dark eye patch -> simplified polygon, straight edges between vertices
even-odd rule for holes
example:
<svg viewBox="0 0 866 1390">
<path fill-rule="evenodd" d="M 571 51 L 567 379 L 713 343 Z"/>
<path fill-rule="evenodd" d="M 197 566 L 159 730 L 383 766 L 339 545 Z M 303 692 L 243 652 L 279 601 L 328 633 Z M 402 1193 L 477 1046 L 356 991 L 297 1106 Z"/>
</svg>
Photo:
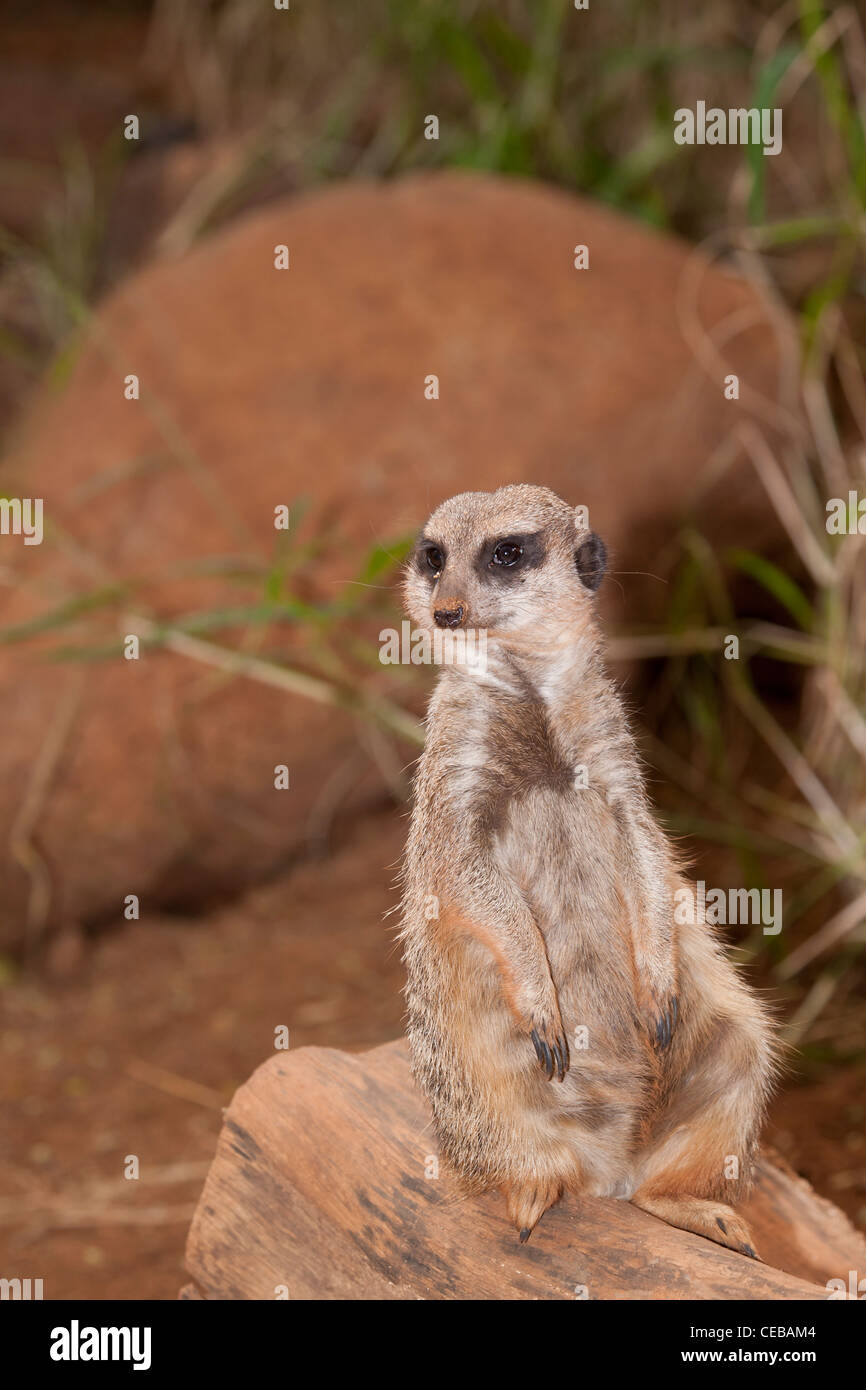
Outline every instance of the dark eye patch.
<svg viewBox="0 0 866 1390">
<path fill-rule="evenodd" d="M 423 576 L 431 580 L 438 578 L 445 566 L 446 560 L 446 553 L 444 547 L 439 545 L 434 541 L 423 538 L 416 544 L 415 559 L 416 567 Z"/>
<path fill-rule="evenodd" d="M 529 570 L 539 567 L 544 562 L 545 552 L 543 532 L 528 534 L 515 534 L 499 536 L 486 540 L 479 550 L 476 560 L 476 570 L 482 582 L 506 584 L 515 581 Z"/>
</svg>

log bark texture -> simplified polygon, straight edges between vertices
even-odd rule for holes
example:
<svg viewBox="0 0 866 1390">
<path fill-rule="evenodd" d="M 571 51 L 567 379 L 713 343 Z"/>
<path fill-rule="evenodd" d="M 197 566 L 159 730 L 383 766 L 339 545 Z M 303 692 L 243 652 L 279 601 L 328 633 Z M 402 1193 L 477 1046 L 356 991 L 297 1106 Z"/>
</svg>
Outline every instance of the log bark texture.
<svg viewBox="0 0 866 1390">
<path fill-rule="evenodd" d="M 520 1246 L 498 1193 L 468 1198 L 444 1165 L 435 1178 L 436 1145 L 426 1104 L 411 1079 L 404 1040 L 358 1055 L 313 1047 L 277 1056 L 260 1066 L 227 1108 L 220 1142 L 189 1233 L 186 1264 L 193 1281 L 180 1296 L 211 1299 L 457 1299 L 816 1300 L 828 1298 L 827 1280 L 866 1270 L 866 1242 L 837 1207 L 819 1196 L 775 1154 L 765 1153 L 759 1164 L 754 1193 L 743 1210 L 751 1223 L 764 1263 L 758 1263 L 690 1233 L 677 1230 L 621 1200 L 566 1198 L 544 1216 L 527 1246 Z"/>
</svg>

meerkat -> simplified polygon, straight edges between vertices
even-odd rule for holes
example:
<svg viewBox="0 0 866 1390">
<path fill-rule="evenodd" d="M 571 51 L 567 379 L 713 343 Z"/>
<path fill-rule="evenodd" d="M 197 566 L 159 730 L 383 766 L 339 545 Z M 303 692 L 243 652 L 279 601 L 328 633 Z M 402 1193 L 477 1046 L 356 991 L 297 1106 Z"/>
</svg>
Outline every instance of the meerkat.
<svg viewBox="0 0 866 1390">
<path fill-rule="evenodd" d="M 406 569 L 404 591 L 408 615 L 418 629 L 484 632 L 487 653 L 443 664 L 430 704 L 404 865 L 401 938 L 407 975 L 407 1026 L 414 1077 L 429 1100 L 442 1154 L 471 1190 L 502 1189 L 521 1243 L 564 1192 L 625 1199 L 666 1222 L 757 1258 L 750 1228 L 732 1207 L 747 1194 L 759 1130 L 775 1070 L 776 1046 L 767 1011 L 739 976 L 704 920 L 678 926 L 674 895 L 686 885 L 676 854 L 652 815 L 634 739 L 617 689 L 606 673 L 595 599 L 606 564 L 605 543 L 578 520 L 581 514 L 543 486 L 508 485 L 492 493 L 467 492 L 442 503 L 424 526 Z"/>
</svg>

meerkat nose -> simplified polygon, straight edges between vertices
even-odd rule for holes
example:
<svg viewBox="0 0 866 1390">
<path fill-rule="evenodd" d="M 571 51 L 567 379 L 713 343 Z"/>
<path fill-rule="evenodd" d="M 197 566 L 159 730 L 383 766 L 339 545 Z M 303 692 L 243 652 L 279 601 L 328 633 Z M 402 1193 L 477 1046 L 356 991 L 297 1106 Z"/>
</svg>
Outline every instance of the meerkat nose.
<svg viewBox="0 0 866 1390">
<path fill-rule="evenodd" d="M 434 610 L 434 620 L 437 626 L 441 628 L 457 628 L 463 624 L 465 612 L 465 607 L 462 603 L 451 609 L 440 609 Z"/>
</svg>

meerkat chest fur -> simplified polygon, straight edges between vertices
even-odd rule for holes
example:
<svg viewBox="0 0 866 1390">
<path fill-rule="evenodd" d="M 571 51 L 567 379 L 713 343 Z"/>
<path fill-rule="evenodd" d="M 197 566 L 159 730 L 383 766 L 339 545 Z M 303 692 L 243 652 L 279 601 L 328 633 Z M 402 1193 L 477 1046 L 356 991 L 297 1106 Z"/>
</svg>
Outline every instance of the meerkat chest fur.
<svg viewBox="0 0 866 1390">
<path fill-rule="evenodd" d="M 466 911 L 462 883 L 495 873 L 517 889 L 538 927 L 563 1006 L 575 1027 L 591 1027 L 600 1014 L 606 1030 L 619 1031 L 621 1042 L 633 1037 L 633 965 L 629 938 L 627 869 L 641 852 L 634 842 L 633 817 L 643 793 L 636 755 L 613 685 L 602 674 L 593 649 L 584 642 L 567 663 L 558 657 L 552 670 L 541 660 L 520 659 L 488 649 L 487 669 L 444 670 L 429 710 L 426 746 L 419 770 L 409 857 L 411 876 L 436 915 L 423 922 L 428 937 Z M 462 940 L 466 986 L 475 990 L 485 953 L 469 933 Z M 490 974 L 496 996 L 496 961 L 490 957 Z M 451 983 L 453 1002 L 462 993 L 459 980 Z"/>
</svg>

